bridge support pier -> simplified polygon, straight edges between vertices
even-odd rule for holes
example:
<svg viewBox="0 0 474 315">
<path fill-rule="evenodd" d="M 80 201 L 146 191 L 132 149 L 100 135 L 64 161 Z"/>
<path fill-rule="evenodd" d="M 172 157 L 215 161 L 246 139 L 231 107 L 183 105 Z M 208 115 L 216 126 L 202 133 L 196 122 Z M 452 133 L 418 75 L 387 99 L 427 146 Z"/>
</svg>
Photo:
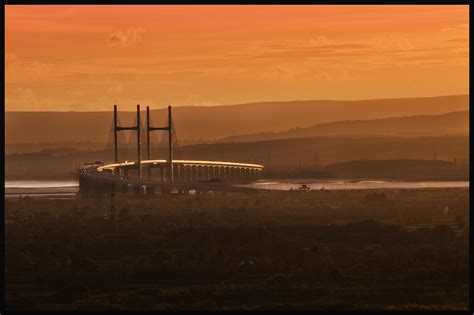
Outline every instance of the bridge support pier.
<svg viewBox="0 0 474 315">
<path fill-rule="evenodd" d="M 161 182 L 164 182 L 164 167 L 160 167 L 160 178 Z"/>
<path fill-rule="evenodd" d="M 140 195 L 141 193 L 141 186 L 137 185 L 134 185 L 133 188 L 133 194 L 136 195 Z"/>
<path fill-rule="evenodd" d="M 161 194 L 163 195 L 167 195 L 171 194 L 171 189 L 166 187 L 167 188 L 163 187 L 161 189 Z"/>
<path fill-rule="evenodd" d="M 120 192 L 122 195 L 126 195 L 128 191 L 128 186 L 127 184 L 124 184 L 120 185 Z"/>
<path fill-rule="evenodd" d="M 79 194 L 81 198 L 85 198 L 88 196 L 89 190 L 89 181 L 85 178 L 81 176 L 79 178 Z"/>
<path fill-rule="evenodd" d="M 89 192 L 90 195 L 100 197 L 100 196 L 104 196 L 110 194 L 110 185 L 107 183 L 94 180 L 92 181 L 91 181 L 90 185 L 92 189 Z"/>
<path fill-rule="evenodd" d="M 155 186 L 146 186 L 146 194 L 149 195 L 154 195 L 155 193 Z"/>
<path fill-rule="evenodd" d="M 176 170 L 174 170 L 175 175 L 174 173 L 175 178 L 173 178 L 177 181 L 180 181 L 180 169 L 179 165 L 176 165 Z"/>
<path fill-rule="evenodd" d="M 184 166 L 181 166 L 182 169 L 181 174 L 182 172 L 181 179 L 184 182 L 188 181 L 187 180 L 187 167 L 183 165 Z"/>
</svg>

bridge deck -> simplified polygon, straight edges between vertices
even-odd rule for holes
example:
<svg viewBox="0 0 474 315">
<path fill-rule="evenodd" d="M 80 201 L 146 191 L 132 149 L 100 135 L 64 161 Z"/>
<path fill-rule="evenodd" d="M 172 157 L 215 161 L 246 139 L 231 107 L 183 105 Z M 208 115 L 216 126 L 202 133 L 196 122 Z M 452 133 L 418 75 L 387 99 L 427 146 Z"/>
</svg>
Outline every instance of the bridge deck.
<svg viewBox="0 0 474 315">
<path fill-rule="evenodd" d="M 82 171 L 79 171 L 79 176 L 95 181 L 105 183 L 113 183 L 123 185 L 145 186 L 149 186 L 172 189 L 211 191 L 220 191 L 243 192 L 252 192 L 271 191 L 267 189 L 259 189 L 247 187 L 243 187 L 235 186 L 223 183 L 213 183 L 191 182 L 174 182 L 172 183 L 155 180 L 125 178 L 118 176 L 102 174 L 95 174 Z"/>
<path fill-rule="evenodd" d="M 263 165 L 246 163 L 215 161 L 191 160 L 172 160 L 173 166 L 201 166 L 224 167 L 239 168 L 254 169 L 259 171 L 263 170 L 264 166 Z M 134 161 L 127 162 L 107 164 L 97 168 L 98 171 L 102 171 L 106 169 L 113 170 L 119 168 L 135 166 L 138 163 Z M 169 161 L 162 159 L 157 159 L 153 160 L 142 160 L 140 164 L 143 165 L 151 164 L 152 165 L 159 165 L 166 166 Z"/>
</svg>

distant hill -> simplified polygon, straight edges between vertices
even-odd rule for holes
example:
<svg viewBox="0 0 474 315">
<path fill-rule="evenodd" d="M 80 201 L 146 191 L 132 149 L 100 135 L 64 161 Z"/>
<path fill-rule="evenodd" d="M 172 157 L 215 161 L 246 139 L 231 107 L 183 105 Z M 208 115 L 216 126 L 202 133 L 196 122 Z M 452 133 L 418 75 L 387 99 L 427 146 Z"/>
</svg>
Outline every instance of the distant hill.
<svg viewBox="0 0 474 315">
<path fill-rule="evenodd" d="M 446 135 L 455 134 L 469 134 L 469 111 L 460 111 L 437 115 L 423 115 L 403 117 L 397 117 L 369 120 L 344 121 L 320 124 L 311 127 L 301 128 L 295 128 L 282 132 L 265 132 L 247 135 L 232 136 L 217 141 L 221 142 L 261 141 L 268 140 L 294 138 L 305 138 L 321 136 L 426 136 Z"/>
<path fill-rule="evenodd" d="M 336 137 L 324 137 L 281 139 L 263 141 L 218 143 L 210 144 L 201 144 L 181 147 L 181 157 L 187 159 L 193 159 L 235 161 L 263 164 L 267 167 L 287 166 L 323 165 L 354 160 L 417 159 L 433 159 L 433 148 L 436 152 L 437 159 L 453 161 L 456 156 L 459 163 L 464 160 L 466 164 L 469 157 L 469 135 L 453 135 L 449 136 L 419 137 L 361 137 L 357 138 L 340 136 Z"/>
<path fill-rule="evenodd" d="M 436 115 L 449 112 L 469 110 L 469 95 L 455 95 L 453 96 L 347 101 L 316 100 L 281 102 L 265 102 L 223 106 L 203 107 L 186 106 L 173 108 L 173 116 L 178 138 L 183 141 L 189 140 L 206 142 L 232 136 L 262 132 L 279 132 L 298 127 L 302 128 L 335 121 L 379 119 L 383 118 L 420 115 Z M 82 141 L 106 142 L 110 134 L 113 114 L 111 105 L 111 112 L 5 112 L 5 140 L 6 144 L 17 143 L 24 143 Z M 154 125 L 164 125 L 167 109 L 151 110 Z M 119 112 L 119 119 L 123 125 L 133 124 L 135 112 Z M 145 110 L 146 104 L 142 104 Z"/>
<path fill-rule="evenodd" d="M 458 166 L 464 168 L 464 175 L 468 177 L 469 149 L 469 135 L 453 136 L 421 137 L 376 137 L 366 138 L 342 137 L 325 137 L 282 139 L 266 141 L 201 144 L 181 147 L 179 154 L 175 155 L 175 159 L 195 159 L 244 162 L 263 164 L 266 170 L 292 176 L 311 175 L 311 170 L 318 170 L 326 165 L 354 160 L 383 160 L 408 159 L 433 160 L 433 147 L 436 151 L 437 160 L 456 161 Z M 99 160 L 106 162 L 112 162 L 114 155 L 112 150 L 94 150 L 71 151 L 67 149 L 51 150 L 47 149 L 40 152 L 20 154 L 10 154 L 5 157 L 5 177 L 11 179 L 50 178 L 54 176 L 64 176 L 71 173 L 81 163 Z M 126 155 L 120 153 L 120 160 L 137 158 L 135 150 L 130 150 Z M 165 152 L 154 149 L 151 157 L 160 158 Z M 289 174 L 286 170 L 292 170 Z"/>
</svg>

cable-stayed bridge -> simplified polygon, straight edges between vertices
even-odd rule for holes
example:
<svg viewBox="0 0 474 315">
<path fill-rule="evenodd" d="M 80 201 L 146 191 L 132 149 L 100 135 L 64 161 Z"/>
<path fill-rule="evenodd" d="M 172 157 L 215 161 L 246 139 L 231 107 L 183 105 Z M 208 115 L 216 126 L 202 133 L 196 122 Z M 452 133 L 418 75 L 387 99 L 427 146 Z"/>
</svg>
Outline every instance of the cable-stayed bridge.
<svg viewBox="0 0 474 315">
<path fill-rule="evenodd" d="M 137 105 L 136 117 L 132 126 L 121 126 L 116 104 L 114 107 L 114 117 L 109 135 L 108 148 L 114 148 L 113 163 L 85 163 L 78 171 L 81 197 L 110 194 L 128 194 L 185 193 L 194 190 L 199 193 L 210 191 L 257 191 L 254 189 L 235 186 L 235 184 L 246 182 L 256 179 L 263 170 L 263 165 L 226 161 L 208 161 L 184 159 L 180 159 L 180 152 L 177 135 L 172 118 L 172 109 L 169 105 L 165 126 L 154 126 L 151 119 L 149 107 L 147 105 L 145 122 L 141 118 L 140 105 Z M 162 131 L 162 136 L 159 142 L 156 131 Z"/>
</svg>

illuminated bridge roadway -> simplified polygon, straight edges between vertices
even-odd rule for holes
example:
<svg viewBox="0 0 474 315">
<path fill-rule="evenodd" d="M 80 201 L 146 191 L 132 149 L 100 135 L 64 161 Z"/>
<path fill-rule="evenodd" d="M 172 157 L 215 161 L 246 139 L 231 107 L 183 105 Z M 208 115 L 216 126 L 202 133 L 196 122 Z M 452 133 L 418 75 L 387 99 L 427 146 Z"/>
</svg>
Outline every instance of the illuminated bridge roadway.
<svg viewBox="0 0 474 315">
<path fill-rule="evenodd" d="M 172 171 L 167 160 L 141 160 L 141 168 L 142 178 L 138 178 L 138 163 L 134 161 L 108 164 L 94 164 L 79 170 L 80 192 L 82 196 L 114 194 L 155 194 L 158 190 L 162 193 L 186 193 L 193 190 L 199 193 L 215 191 L 253 192 L 262 190 L 252 188 L 235 186 L 231 184 L 248 182 L 257 178 L 264 168 L 262 165 L 245 163 L 213 161 L 189 160 L 172 160 Z"/>
</svg>

